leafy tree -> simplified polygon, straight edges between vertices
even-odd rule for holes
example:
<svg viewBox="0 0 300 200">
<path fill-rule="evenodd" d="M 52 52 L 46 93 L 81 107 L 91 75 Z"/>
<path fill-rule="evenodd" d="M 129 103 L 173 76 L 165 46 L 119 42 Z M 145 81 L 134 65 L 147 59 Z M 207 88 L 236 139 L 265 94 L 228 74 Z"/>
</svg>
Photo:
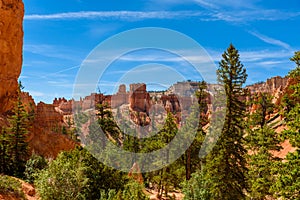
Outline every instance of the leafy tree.
<svg viewBox="0 0 300 200">
<path fill-rule="evenodd" d="M 289 110 L 286 110 L 285 116 L 286 118 L 286 124 L 289 129 L 283 132 L 286 139 L 288 139 L 292 146 L 296 148 L 296 151 L 287 155 L 286 160 L 279 169 L 280 175 L 276 183 L 273 187 L 279 197 L 285 199 L 294 199 L 292 200 L 300 199 L 300 148 L 299 150 L 300 144 L 300 112 L 299 114 L 300 108 L 300 51 L 297 51 L 293 57 L 289 60 L 296 62 L 296 68 L 289 73 L 289 77 L 295 80 L 295 84 L 290 86 L 291 92 L 290 99 L 292 103 Z"/>
<path fill-rule="evenodd" d="M 39 172 L 35 181 L 35 185 L 41 198 L 46 200 L 49 199 L 95 199 L 99 199 L 102 191 L 108 191 L 111 189 L 122 190 L 127 182 L 127 178 L 124 175 L 117 171 L 107 167 L 100 163 L 90 154 L 84 149 L 78 147 L 74 150 L 70 152 L 61 152 L 56 159 L 49 163 L 49 167 Z"/>
<path fill-rule="evenodd" d="M 241 199 L 245 199 L 246 179 L 245 175 L 247 171 L 245 158 L 246 150 L 243 144 L 244 140 L 243 138 L 245 125 L 244 121 L 245 113 L 245 101 L 243 100 L 244 92 L 242 87 L 245 82 L 247 77 L 246 70 L 239 60 L 239 54 L 237 50 L 231 43 L 229 47 L 222 56 L 223 58 L 219 64 L 217 72 L 219 82 L 224 85 L 226 96 L 226 115 L 222 132 L 212 152 L 207 157 L 205 167 L 205 178 L 206 178 L 212 181 L 209 190 L 211 196 L 210 199 L 220 199 L 224 200 Z"/>
</svg>

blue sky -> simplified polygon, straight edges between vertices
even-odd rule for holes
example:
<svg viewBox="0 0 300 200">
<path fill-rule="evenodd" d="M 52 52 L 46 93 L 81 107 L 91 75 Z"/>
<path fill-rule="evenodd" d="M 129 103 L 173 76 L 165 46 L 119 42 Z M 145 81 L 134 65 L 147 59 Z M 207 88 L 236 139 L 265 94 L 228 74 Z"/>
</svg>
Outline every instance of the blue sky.
<svg viewBox="0 0 300 200">
<path fill-rule="evenodd" d="M 220 61 L 221 55 L 231 42 L 240 52 L 240 58 L 247 70 L 248 76 L 247 84 L 255 83 L 276 75 L 285 76 L 289 70 L 294 69 L 294 64 L 288 60 L 296 50 L 300 50 L 300 4 L 299 0 L 284 1 L 280 0 L 265 1 L 261 0 L 250 0 L 246 1 L 238 0 L 155 0 L 66 0 L 61 1 L 55 0 L 24 0 L 25 7 L 23 68 L 20 79 L 23 83 L 25 90 L 30 92 L 36 101 L 52 102 L 54 97 L 62 97 L 71 98 L 73 94 L 73 86 L 81 66 L 84 61 L 97 45 L 114 35 L 130 29 L 146 27 L 160 27 L 174 30 L 184 34 L 196 41 L 206 50 L 216 64 Z M 175 55 L 162 51 L 148 49 L 143 51 L 132 51 L 113 63 L 111 71 L 107 72 L 100 88 L 103 92 L 110 93 L 112 86 L 117 82 L 125 82 L 129 79 L 135 82 L 149 82 L 153 78 L 152 84 L 153 88 L 158 87 L 159 80 L 167 80 L 170 84 L 177 77 L 173 72 L 183 62 L 177 63 Z M 123 76 L 114 77 L 110 74 L 127 70 L 132 72 L 130 78 Z M 136 74 L 138 70 L 148 75 L 143 77 Z M 192 76 L 184 78 L 200 79 Z M 167 82 L 163 87 L 168 87 Z M 187 66 L 181 66 L 182 70 Z"/>
</svg>

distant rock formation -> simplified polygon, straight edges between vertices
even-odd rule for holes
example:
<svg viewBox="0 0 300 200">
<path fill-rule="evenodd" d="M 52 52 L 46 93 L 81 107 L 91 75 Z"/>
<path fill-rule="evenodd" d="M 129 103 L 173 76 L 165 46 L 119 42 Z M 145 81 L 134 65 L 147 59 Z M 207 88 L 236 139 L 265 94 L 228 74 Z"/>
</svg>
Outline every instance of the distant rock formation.
<svg viewBox="0 0 300 200">
<path fill-rule="evenodd" d="M 16 99 L 16 92 L 18 88 L 18 79 L 21 72 L 22 62 L 23 38 L 23 28 L 24 6 L 22 0 L 1 0 L 0 3 L 0 68 L 0 83 L 1 81 L 0 90 L 0 114 L 1 114 L 11 109 Z"/>
<path fill-rule="evenodd" d="M 130 84 L 129 98 L 130 108 L 134 111 L 139 112 L 143 112 L 147 113 L 148 116 L 151 103 L 150 102 L 150 96 L 146 89 L 146 84 L 142 83 L 138 84 Z"/>
<path fill-rule="evenodd" d="M 287 90 L 289 79 L 288 77 L 283 77 L 277 76 L 269 79 L 268 78 L 266 82 L 257 83 L 246 87 L 250 92 L 251 94 L 260 93 L 265 93 L 270 94 L 273 98 L 273 103 L 276 103 L 274 104 L 279 105 L 281 101 L 281 99 L 286 90 Z"/>
</svg>

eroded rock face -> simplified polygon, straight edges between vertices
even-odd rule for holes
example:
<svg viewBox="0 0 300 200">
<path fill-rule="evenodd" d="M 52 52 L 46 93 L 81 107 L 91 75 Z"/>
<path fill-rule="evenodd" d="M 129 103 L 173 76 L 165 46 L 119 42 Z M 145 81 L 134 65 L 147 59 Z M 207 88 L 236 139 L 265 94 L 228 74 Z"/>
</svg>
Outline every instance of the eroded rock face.
<svg viewBox="0 0 300 200">
<path fill-rule="evenodd" d="M 51 104 L 46 104 L 42 102 L 40 102 L 39 104 L 38 102 L 37 109 L 35 119 L 35 123 L 42 127 L 43 128 L 49 130 L 56 129 L 60 130 L 63 123 L 63 115 L 58 112 L 55 110 L 55 106 Z M 57 132 L 54 130 L 53 130 L 53 131 Z"/>
<path fill-rule="evenodd" d="M 18 88 L 18 79 L 21 72 L 22 62 L 23 33 L 23 28 L 24 6 L 22 0 L 0 0 L 0 84 L 0 114 L 6 112 L 12 108 L 16 98 L 16 92 Z"/>
<path fill-rule="evenodd" d="M 250 92 L 252 94 L 261 93 L 265 93 L 270 94 L 273 98 L 272 102 L 273 101 L 277 106 L 280 102 L 282 97 L 285 92 L 287 86 L 289 82 L 289 78 L 285 77 L 276 76 L 269 79 L 265 82 L 254 84 L 246 87 Z"/>
<path fill-rule="evenodd" d="M 66 136 L 62 134 L 62 127 L 66 125 L 63 119 L 63 114 L 57 111 L 55 105 L 51 104 L 46 104 L 40 101 L 35 108 L 35 115 L 33 125 L 29 132 L 28 139 L 29 147 L 30 151 L 46 157 L 50 157 L 54 158 L 62 151 L 66 151 L 74 149 L 78 144 Z"/>
<path fill-rule="evenodd" d="M 129 99 L 130 107 L 133 111 L 149 113 L 150 105 L 150 96 L 146 89 L 146 84 L 142 83 L 144 84 L 131 84 L 130 86 L 130 90 Z"/>
</svg>

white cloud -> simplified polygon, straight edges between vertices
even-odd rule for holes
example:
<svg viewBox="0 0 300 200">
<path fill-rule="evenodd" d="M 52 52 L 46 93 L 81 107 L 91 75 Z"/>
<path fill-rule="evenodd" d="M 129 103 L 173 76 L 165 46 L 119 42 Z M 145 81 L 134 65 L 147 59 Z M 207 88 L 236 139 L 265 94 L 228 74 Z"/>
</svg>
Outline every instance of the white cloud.
<svg viewBox="0 0 300 200">
<path fill-rule="evenodd" d="M 25 44 L 23 48 L 25 50 L 23 51 L 29 52 L 35 54 L 41 55 L 46 57 L 55 58 L 66 60 L 78 61 L 78 56 L 76 56 L 76 53 L 79 53 L 72 49 L 67 47 L 55 45 L 41 44 Z"/>
<path fill-rule="evenodd" d="M 269 44 L 270 44 L 281 47 L 288 50 L 292 50 L 291 49 L 290 45 L 286 43 L 281 41 L 267 36 L 259 33 L 257 32 L 249 31 L 249 33 L 261 40 Z"/>
<path fill-rule="evenodd" d="M 138 11 L 90 11 L 72 12 L 49 14 L 35 14 L 25 15 L 25 20 L 70 20 L 89 19 L 112 20 L 135 21 L 149 19 L 173 19 L 192 18 L 196 18 L 201 21 L 222 21 L 243 23 L 249 21 L 265 20 L 269 21 L 280 20 L 288 19 L 300 16 L 300 12 L 293 13 L 289 12 L 284 12 L 276 10 L 261 9 L 245 10 L 236 10 L 232 13 L 214 6 L 214 4 L 208 5 L 210 4 L 206 2 L 209 11 L 201 11 L 197 10 L 191 11 L 150 11 L 146 12 Z"/>
<path fill-rule="evenodd" d="M 137 11 L 82 11 L 80 12 L 57 13 L 55 14 L 37 14 L 25 15 L 24 19 L 27 20 L 55 20 L 78 19 L 113 19 L 126 20 L 133 21 L 131 20 L 153 19 L 171 19 L 181 17 L 179 18 L 190 17 L 198 17 L 203 15 L 204 13 L 200 12 L 184 11 L 178 11 L 174 12 L 170 11 L 151 11 L 147 12 Z"/>
</svg>

